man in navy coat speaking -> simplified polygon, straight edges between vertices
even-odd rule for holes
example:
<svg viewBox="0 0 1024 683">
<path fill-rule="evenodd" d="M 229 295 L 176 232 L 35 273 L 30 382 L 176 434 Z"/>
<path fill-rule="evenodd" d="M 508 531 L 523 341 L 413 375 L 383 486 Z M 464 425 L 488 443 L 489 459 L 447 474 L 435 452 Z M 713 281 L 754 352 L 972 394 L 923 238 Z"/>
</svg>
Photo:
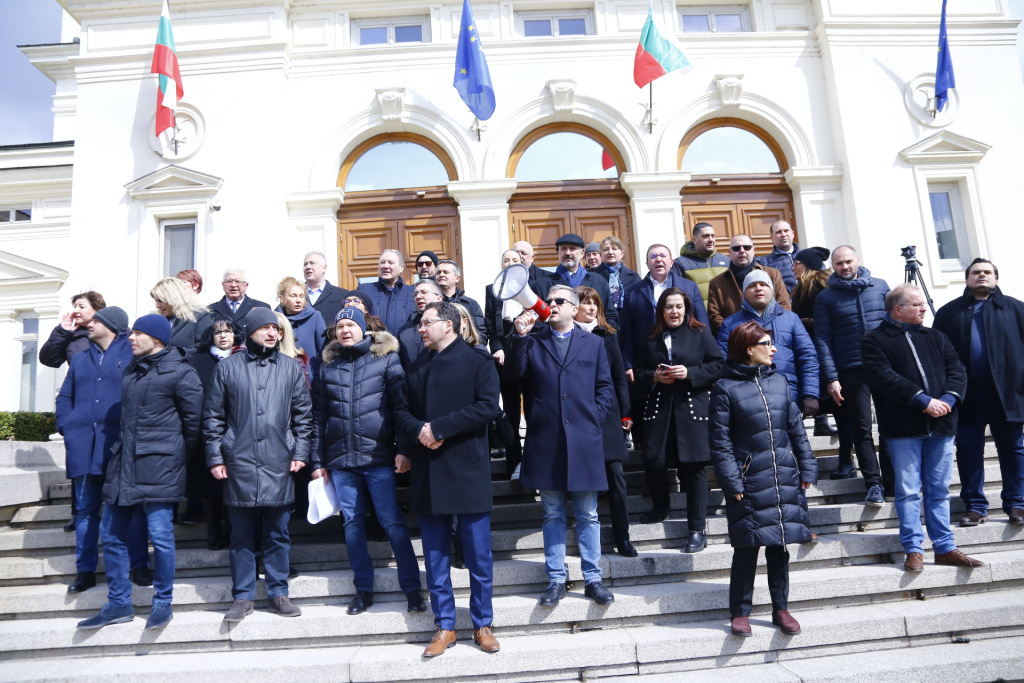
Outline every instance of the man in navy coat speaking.
<svg viewBox="0 0 1024 683">
<path fill-rule="evenodd" d="M 570 494 L 573 502 L 586 596 L 603 606 L 614 602 L 614 595 L 602 585 L 599 563 L 601 550 L 597 503 L 598 492 L 608 489 L 604 465 L 603 426 L 608 411 L 616 399 L 603 340 L 576 326 L 574 320 L 580 301 L 572 288 L 556 284 L 548 290 L 546 300 L 552 311 L 546 326 L 533 336 L 528 336 L 538 317 L 531 311 L 524 312 L 517 320 L 505 368 L 510 378 L 527 378 L 532 387 L 532 405 L 523 457 L 520 482 L 522 487 L 539 489 L 544 512 L 543 531 L 546 569 L 550 583 L 540 599 L 541 605 L 554 607 L 566 593 L 567 568 L 565 562 L 566 530 L 566 504 Z"/>
</svg>

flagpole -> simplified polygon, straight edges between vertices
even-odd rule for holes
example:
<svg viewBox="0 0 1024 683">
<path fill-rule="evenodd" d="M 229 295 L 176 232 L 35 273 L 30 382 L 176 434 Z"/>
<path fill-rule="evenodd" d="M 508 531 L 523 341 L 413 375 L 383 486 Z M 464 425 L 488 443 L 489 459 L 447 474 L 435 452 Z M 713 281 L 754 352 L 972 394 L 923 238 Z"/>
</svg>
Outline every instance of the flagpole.
<svg viewBox="0 0 1024 683">
<path fill-rule="evenodd" d="M 648 118 L 649 134 L 653 134 L 653 80 L 649 84 L 649 97 L 648 114 Z"/>
</svg>

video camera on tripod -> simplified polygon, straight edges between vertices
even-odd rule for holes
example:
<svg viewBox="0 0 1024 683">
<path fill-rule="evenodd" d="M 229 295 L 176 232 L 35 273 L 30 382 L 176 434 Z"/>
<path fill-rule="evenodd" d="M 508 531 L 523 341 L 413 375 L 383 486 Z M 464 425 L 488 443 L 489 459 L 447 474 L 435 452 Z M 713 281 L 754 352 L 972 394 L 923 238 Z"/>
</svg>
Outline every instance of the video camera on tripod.
<svg viewBox="0 0 1024 683">
<path fill-rule="evenodd" d="M 936 311 L 920 269 L 921 264 L 916 255 L 916 245 L 911 245 L 901 248 L 901 254 L 905 261 L 905 283 L 909 284 L 913 284 L 921 289 L 925 296 L 932 314 L 934 316 Z"/>
</svg>

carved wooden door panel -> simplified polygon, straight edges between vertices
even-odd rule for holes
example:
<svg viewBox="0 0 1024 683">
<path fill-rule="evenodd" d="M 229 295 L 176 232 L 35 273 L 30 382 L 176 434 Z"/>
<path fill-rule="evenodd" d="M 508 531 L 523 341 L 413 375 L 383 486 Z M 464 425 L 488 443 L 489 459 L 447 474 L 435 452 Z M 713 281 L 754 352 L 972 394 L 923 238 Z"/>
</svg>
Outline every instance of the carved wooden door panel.
<svg viewBox="0 0 1024 683">
<path fill-rule="evenodd" d="M 415 257 L 423 250 L 435 251 L 439 259 L 451 259 L 461 264 L 457 207 L 442 187 L 419 196 L 415 191 L 400 190 L 353 193 L 347 194 L 345 203 L 339 210 L 339 286 L 351 289 L 357 285 L 360 278 L 376 278 L 379 256 L 384 249 L 398 249 L 403 255 L 406 267 L 401 274 L 405 282 L 413 282 Z"/>
<path fill-rule="evenodd" d="M 792 193 L 782 176 L 723 176 L 719 178 L 697 177 L 682 191 L 682 206 L 687 233 L 692 233 L 692 226 L 699 222 L 706 222 L 714 226 L 717 238 L 717 247 L 720 254 L 727 251 L 730 238 L 736 234 L 750 234 L 758 255 L 769 253 L 773 247 L 770 238 L 770 227 L 776 220 L 786 220 L 791 224 L 799 242 L 799 227 L 795 221 Z"/>
</svg>

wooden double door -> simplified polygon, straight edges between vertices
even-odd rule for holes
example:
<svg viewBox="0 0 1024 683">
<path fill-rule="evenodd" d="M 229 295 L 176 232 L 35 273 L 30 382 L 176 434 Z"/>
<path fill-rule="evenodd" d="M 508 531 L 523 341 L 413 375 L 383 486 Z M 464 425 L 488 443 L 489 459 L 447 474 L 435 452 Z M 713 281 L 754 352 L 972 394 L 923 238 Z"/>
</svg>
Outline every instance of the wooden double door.
<svg viewBox="0 0 1024 683">
<path fill-rule="evenodd" d="M 569 233 L 579 234 L 586 243 L 595 242 L 600 243 L 605 237 L 616 236 L 625 244 L 624 259 L 627 266 L 635 269 L 635 257 L 629 218 L 630 209 L 628 197 L 616 181 L 601 180 L 595 181 L 541 182 L 521 185 L 510 201 L 511 227 L 510 244 L 523 240 L 534 246 L 536 264 L 543 267 L 558 266 L 558 258 L 555 242 L 559 236 Z"/>
<path fill-rule="evenodd" d="M 361 278 L 377 278 L 379 256 L 386 249 L 398 249 L 403 255 L 406 267 L 402 275 L 405 282 L 412 282 L 416 256 L 423 250 L 431 250 L 441 259 L 451 259 L 462 265 L 457 205 L 447 194 L 445 187 L 422 190 L 396 190 L 353 193 L 346 194 L 345 204 L 339 209 L 339 259 L 340 287 L 354 289 Z"/>
<path fill-rule="evenodd" d="M 723 253 L 727 250 L 729 239 L 735 234 L 746 234 L 751 236 L 757 254 L 768 254 L 773 248 L 770 238 L 770 227 L 775 221 L 784 220 L 791 224 L 795 233 L 799 232 L 794 215 L 792 193 L 784 178 L 773 176 L 723 176 L 719 178 L 697 176 L 682 190 L 682 205 L 685 224 L 689 232 L 698 222 L 705 222 L 714 226 L 718 243 L 718 251 Z"/>
</svg>

